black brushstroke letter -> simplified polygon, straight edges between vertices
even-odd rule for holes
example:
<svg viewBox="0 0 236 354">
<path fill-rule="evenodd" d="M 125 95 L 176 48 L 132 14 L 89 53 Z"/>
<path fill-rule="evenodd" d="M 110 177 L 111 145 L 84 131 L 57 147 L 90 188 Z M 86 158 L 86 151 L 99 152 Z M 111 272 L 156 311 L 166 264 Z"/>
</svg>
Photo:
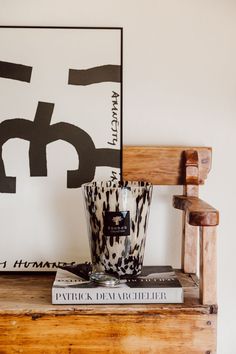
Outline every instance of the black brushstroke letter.
<svg viewBox="0 0 236 354">
<path fill-rule="evenodd" d="M 102 65 L 104 66 L 100 66 L 91 68 L 85 70 L 81 70 L 69 69 L 69 73 L 68 84 L 73 85 L 80 85 L 84 86 L 97 83 L 106 82 L 121 82 L 121 69 L 119 65 Z"/>
<path fill-rule="evenodd" d="M 15 80 L 27 82 L 29 83 L 31 79 L 32 69 L 32 68 L 33 67 L 20 64 L 10 63 L 11 62 L 0 61 L 0 77 Z"/>
<path fill-rule="evenodd" d="M 53 112 L 54 104 L 46 102 L 38 102 L 38 105 L 34 121 L 18 118 L 3 121 L 0 125 L 0 192 L 7 193 L 16 193 L 16 178 L 12 177 L 6 176 L 2 154 L 2 148 L 5 142 L 13 138 L 18 138 L 26 140 L 30 142 L 29 152 L 30 176 L 47 176 L 47 163 L 46 148 L 47 144 L 60 140 L 66 141 L 74 147 L 78 156 L 78 169 L 67 171 L 67 188 L 79 188 L 82 184 L 93 180 L 95 173 L 96 166 L 104 166 L 119 167 L 120 161 L 120 151 L 111 149 L 96 149 L 92 139 L 83 129 L 71 124 L 62 122 L 50 125 L 51 119 Z"/>
</svg>

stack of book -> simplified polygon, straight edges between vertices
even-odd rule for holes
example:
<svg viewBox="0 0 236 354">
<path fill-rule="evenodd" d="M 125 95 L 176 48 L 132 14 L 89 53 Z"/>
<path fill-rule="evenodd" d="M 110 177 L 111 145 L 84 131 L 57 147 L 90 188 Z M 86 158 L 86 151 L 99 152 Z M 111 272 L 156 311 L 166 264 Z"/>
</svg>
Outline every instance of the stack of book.
<svg viewBox="0 0 236 354">
<path fill-rule="evenodd" d="M 95 283 L 84 279 L 66 270 L 62 269 L 57 269 L 56 277 L 52 289 L 52 304 L 126 304 L 169 303 L 183 303 L 183 289 L 172 267 L 170 266 L 144 266 L 140 275 L 135 277 L 130 277 L 125 279 L 121 279 L 119 284 L 113 287 L 104 287 L 96 285 Z"/>
</svg>

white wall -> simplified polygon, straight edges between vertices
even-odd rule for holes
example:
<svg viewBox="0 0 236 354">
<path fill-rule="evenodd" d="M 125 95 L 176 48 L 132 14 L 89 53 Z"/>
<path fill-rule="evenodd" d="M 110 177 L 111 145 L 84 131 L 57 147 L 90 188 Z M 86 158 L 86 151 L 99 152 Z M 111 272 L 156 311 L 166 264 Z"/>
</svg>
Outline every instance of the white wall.
<svg viewBox="0 0 236 354">
<path fill-rule="evenodd" d="M 218 243 L 218 285 L 219 303 L 218 354 L 236 354 L 235 321 L 235 279 L 234 272 L 236 244 L 236 237 L 234 229 L 235 211 L 234 202 L 236 179 L 235 139 L 236 115 L 236 2 L 232 0 L 142 0 L 92 0 L 50 0 L 24 0 L 20 1 L 0 0 L 0 25 L 112 26 L 123 26 L 124 30 L 124 144 L 205 145 L 213 147 L 213 167 L 206 186 L 202 188 L 201 196 L 220 210 L 221 216 Z M 163 188 L 156 191 L 150 221 L 149 235 L 145 263 L 171 263 L 175 266 L 179 264 L 180 249 L 176 238 L 180 229 L 180 224 L 177 220 L 180 214 L 167 206 L 171 199 L 171 192 L 178 190 Z"/>
</svg>

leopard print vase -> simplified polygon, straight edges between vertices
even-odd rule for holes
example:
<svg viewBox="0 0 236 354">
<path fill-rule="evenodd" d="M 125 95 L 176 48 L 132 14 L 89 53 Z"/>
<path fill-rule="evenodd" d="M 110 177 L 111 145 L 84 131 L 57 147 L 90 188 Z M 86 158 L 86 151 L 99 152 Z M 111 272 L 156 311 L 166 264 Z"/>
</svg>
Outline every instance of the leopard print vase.
<svg viewBox="0 0 236 354">
<path fill-rule="evenodd" d="M 152 193 L 152 185 L 147 182 L 94 182 L 83 185 L 83 189 L 85 204 L 87 210 L 90 244 L 92 263 L 97 271 L 104 271 L 121 275 L 136 275 L 140 273 L 142 267 L 144 254 L 147 226 Z"/>
</svg>

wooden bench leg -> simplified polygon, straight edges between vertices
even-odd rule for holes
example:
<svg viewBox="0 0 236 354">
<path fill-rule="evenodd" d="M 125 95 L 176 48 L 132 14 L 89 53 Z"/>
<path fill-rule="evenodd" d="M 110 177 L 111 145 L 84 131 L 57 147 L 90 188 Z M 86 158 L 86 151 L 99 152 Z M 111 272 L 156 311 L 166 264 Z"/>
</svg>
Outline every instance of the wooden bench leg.
<svg viewBox="0 0 236 354">
<path fill-rule="evenodd" d="M 197 256 L 198 236 L 199 231 L 198 228 L 199 227 L 191 226 L 188 222 L 187 214 L 184 210 L 183 215 L 183 225 L 182 248 L 182 270 L 187 273 L 197 274 Z M 198 197 L 199 189 L 198 185 L 185 185 L 183 189 L 184 195 L 189 196 L 193 196 Z M 186 172 L 186 176 L 191 175 L 192 170 L 189 170 L 190 167 L 187 167 Z M 199 172 L 194 170 L 196 174 Z"/>
<path fill-rule="evenodd" d="M 186 212 L 183 212 L 183 227 L 182 248 L 182 270 L 186 273 L 191 273 L 196 274 L 197 272 L 197 256 L 198 234 L 198 227 L 189 225 L 188 221 L 187 220 Z"/>
<path fill-rule="evenodd" d="M 209 227 L 200 227 L 200 300 L 202 304 L 217 304 L 217 297 L 216 274 L 217 268 L 216 270 L 217 265 L 216 260 L 217 256 L 216 251 L 217 253 L 216 244 L 216 226 L 211 226 L 213 227 L 207 226 Z"/>
</svg>

